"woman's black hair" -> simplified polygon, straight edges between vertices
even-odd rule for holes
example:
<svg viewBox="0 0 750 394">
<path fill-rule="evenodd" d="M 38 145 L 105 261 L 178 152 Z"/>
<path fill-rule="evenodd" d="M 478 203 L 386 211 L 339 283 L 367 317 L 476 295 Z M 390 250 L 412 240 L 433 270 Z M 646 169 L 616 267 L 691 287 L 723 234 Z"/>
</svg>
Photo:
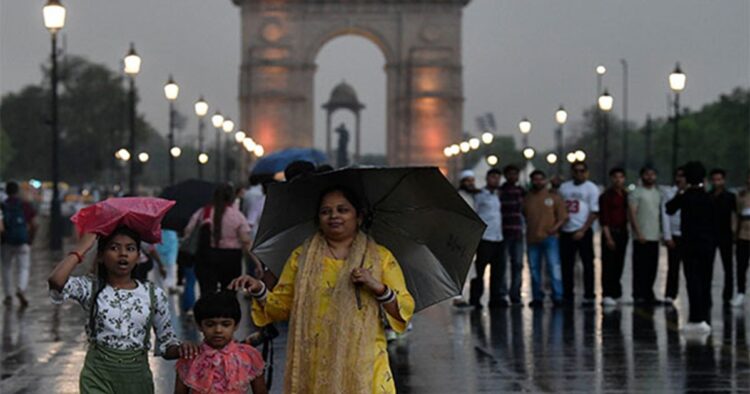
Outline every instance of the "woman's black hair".
<svg viewBox="0 0 750 394">
<path fill-rule="evenodd" d="M 361 200 L 353 190 L 346 186 L 342 185 L 335 185 L 325 189 L 320 193 L 316 207 L 317 209 L 315 216 L 315 224 L 319 226 L 319 211 L 325 197 L 325 196 L 335 192 L 340 192 L 344 197 L 353 207 L 358 217 L 359 216 L 364 216 L 364 208 Z"/>
<path fill-rule="evenodd" d="M 101 257 L 109 244 L 116 236 L 123 235 L 133 239 L 136 245 L 137 250 L 140 252 L 141 237 L 138 233 L 127 227 L 122 226 L 115 229 L 112 233 L 105 237 L 101 237 L 98 241 L 97 245 L 96 276 L 95 287 L 90 306 L 88 326 L 90 334 L 94 335 L 95 323 L 95 317 L 98 312 L 97 298 L 106 286 L 107 282 L 107 273 L 106 268 Z"/>
<path fill-rule="evenodd" d="M 213 216 L 212 236 L 214 244 L 218 245 L 218 244 L 222 237 L 222 222 L 224 213 L 228 205 L 234 201 L 235 195 L 234 189 L 232 185 L 226 182 L 225 184 L 219 185 L 214 191 L 212 204 L 214 209 Z"/>
<path fill-rule="evenodd" d="M 232 291 L 224 291 L 220 292 L 210 293 L 201 297 L 196 303 L 193 308 L 195 320 L 199 327 L 203 320 L 215 318 L 230 318 L 234 320 L 235 324 L 239 324 L 241 317 L 241 309 L 236 297 L 236 293 Z"/>
</svg>

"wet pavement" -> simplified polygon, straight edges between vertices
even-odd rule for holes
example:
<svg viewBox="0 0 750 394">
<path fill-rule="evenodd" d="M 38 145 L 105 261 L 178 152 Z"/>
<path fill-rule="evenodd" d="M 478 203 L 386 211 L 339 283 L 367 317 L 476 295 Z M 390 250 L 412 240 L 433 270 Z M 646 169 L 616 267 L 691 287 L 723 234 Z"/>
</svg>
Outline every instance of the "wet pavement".
<svg viewBox="0 0 750 394">
<path fill-rule="evenodd" d="M 687 303 L 683 280 L 675 307 L 637 308 L 627 304 L 606 310 L 600 307 L 562 309 L 549 306 L 539 309 L 520 307 L 502 309 L 458 310 L 448 302 L 426 309 L 414 318 L 412 331 L 390 345 L 391 361 L 399 393 L 594 392 L 750 392 L 750 342 L 748 338 L 750 305 L 740 308 L 724 308 L 719 304 L 723 275 L 721 264 L 717 262 L 714 277 L 712 321 L 713 333 L 703 341 L 685 338 L 678 329 L 686 321 Z M 45 279 L 53 264 L 53 257 L 45 250 L 34 250 L 32 271 L 31 307 L 20 311 L 16 302 L 12 307 L 2 307 L 2 351 L 0 363 L 0 393 L 74 393 L 78 391 L 78 377 L 85 355 L 84 316 L 78 304 L 53 305 L 47 300 Z M 172 393 L 174 375 L 172 362 L 152 357 L 151 362 L 158 393 Z M 276 354 L 273 392 L 279 392 L 283 375 L 284 336 L 274 341 Z M 173 310 L 175 324 L 182 339 L 198 340 L 193 323 Z M 655 288 L 658 296 L 663 291 L 666 271 L 663 255 Z M 625 294 L 630 292 L 629 261 L 623 279 Z M 528 274 L 524 272 L 524 300 L 529 300 Z M 240 338 L 249 332 L 246 324 Z"/>
</svg>

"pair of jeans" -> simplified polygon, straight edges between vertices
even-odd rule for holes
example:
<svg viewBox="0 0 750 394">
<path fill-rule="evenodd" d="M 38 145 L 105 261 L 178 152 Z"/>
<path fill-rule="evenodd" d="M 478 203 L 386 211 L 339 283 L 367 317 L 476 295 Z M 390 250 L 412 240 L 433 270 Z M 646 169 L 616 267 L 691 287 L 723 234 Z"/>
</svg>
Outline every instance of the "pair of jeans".
<svg viewBox="0 0 750 394">
<path fill-rule="evenodd" d="M 659 252 L 659 241 L 647 241 L 642 243 L 634 239 L 633 244 L 633 252 L 632 257 L 633 271 L 632 282 L 633 296 L 634 300 L 650 302 L 655 300 L 655 296 L 653 290 L 653 286 L 657 275 Z"/>
<path fill-rule="evenodd" d="M 563 297 L 563 291 L 559 244 L 559 239 L 555 236 L 550 236 L 541 242 L 528 244 L 528 257 L 532 283 L 532 295 L 534 301 L 543 301 L 544 297 L 544 293 L 542 289 L 542 258 L 544 257 L 548 274 L 552 288 L 552 299 L 557 302 L 562 301 Z"/>
<path fill-rule="evenodd" d="M 629 236 L 626 228 L 610 228 L 610 233 L 615 245 L 615 249 L 610 249 L 608 245 L 604 232 L 601 236 L 601 274 L 602 296 L 618 299 L 622 296 L 622 290 L 621 281 Z"/>
<path fill-rule="evenodd" d="M 693 323 L 706 322 L 710 322 L 711 296 L 711 276 L 710 274 L 713 270 L 713 263 L 715 256 L 715 245 L 709 244 L 702 240 L 696 240 L 692 241 L 683 239 L 683 244 L 681 248 L 683 259 L 689 303 L 689 322 Z"/>
<path fill-rule="evenodd" d="M 667 249 L 668 257 L 668 264 L 667 279 L 665 293 L 665 297 L 673 300 L 677 298 L 679 286 L 679 280 L 680 266 L 683 259 L 682 258 L 680 249 L 681 247 L 681 237 L 673 236 L 673 241 L 676 247 Z"/>
<path fill-rule="evenodd" d="M 14 284 L 17 292 L 24 293 L 28 287 L 30 271 L 30 266 L 31 262 L 30 255 L 31 248 L 29 244 L 16 245 L 2 244 L 2 282 L 5 296 L 9 297 L 13 295 Z M 13 264 L 17 265 L 17 276 L 15 282 L 12 277 L 13 269 Z"/>
<path fill-rule="evenodd" d="M 737 292 L 740 294 L 745 294 L 746 288 L 746 278 L 749 262 L 750 264 L 750 240 L 739 239 L 737 243 Z"/>
<path fill-rule="evenodd" d="M 593 230 L 590 229 L 586 231 L 581 239 L 577 240 L 573 238 L 575 232 L 561 232 L 560 237 L 560 252 L 562 273 L 563 289 L 563 299 L 568 302 L 573 302 L 575 298 L 574 291 L 574 279 L 576 256 L 580 255 L 583 268 L 584 294 L 584 299 L 592 299 L 595 297 L 594 290 L 594 259 L 593 236 Z"/>
<path fill-rule="evenodd" d="M 718 240 L 716 247 L 718 249 L 722 262 L 724 277 L 723 300 L 726 302 L 732 299 L 734 292 L 734 282 L 733 239 L 730 237 L 723 237 Z M 709 274 L 713 277 L 713 271 Z"/>
<path fill-rule="evenodd" d="M 523 265 L 524 243 L 524 239 L 505 239 L 504 242 L 506 251 L 509 258 L 511 275 L 510 280 L 510 287 L 509 294 L 511 302 L 516 303 L 521 302 L 521 290 Z"/>
<path fill-rule="evenodd" d="M 480 306 L 480 300 L 484 292 L 484 273 L 487 266 L 490 265 L 490 274 L 489 305 L 492 306 L 504 302 L 507 294 L 507 282 L 505 276 L 505 268 L 504 243 L 501 241 L 491 241 L 481 240 L 478 246 L 475 263 L 476 277 L 471 280 L 470 285 L 470 304 L 476 306 Z"/>
<path fill-rule="evenodd" d="M 181 305 L 182 312 L 186 312 L 192 309 L 196 301 L 195 287 L 196 285 L 196 277 L 194 267 L 190 266 L 183 266 L 182 269 L 184 277 L 184 292 L 182 296 Z"/>
</svg>

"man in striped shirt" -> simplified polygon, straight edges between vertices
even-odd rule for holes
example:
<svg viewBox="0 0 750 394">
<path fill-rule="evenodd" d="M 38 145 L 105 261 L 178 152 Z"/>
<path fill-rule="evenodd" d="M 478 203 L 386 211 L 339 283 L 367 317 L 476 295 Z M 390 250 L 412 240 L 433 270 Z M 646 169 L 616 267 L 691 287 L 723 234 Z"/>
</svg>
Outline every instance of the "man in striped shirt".
<svg viewBox="0 0 750 394">
<path fill-rule="evenodd" d="M 520 169 L 514 165 L 509 165 L 504 168 L 505 183 L 501 186 L 499 191 L 500 195 L 502 218 L 503 236 L 506 251 L 510 261 L 511 275 L 509 296 L 512 305 L 521 305 L 521 296 L 520 294 L 523 264 L 524 245 L 523 228 L 524 222 L 522 213 L 525 190 L 518 185 L 519 175 Z"/>
</svg>

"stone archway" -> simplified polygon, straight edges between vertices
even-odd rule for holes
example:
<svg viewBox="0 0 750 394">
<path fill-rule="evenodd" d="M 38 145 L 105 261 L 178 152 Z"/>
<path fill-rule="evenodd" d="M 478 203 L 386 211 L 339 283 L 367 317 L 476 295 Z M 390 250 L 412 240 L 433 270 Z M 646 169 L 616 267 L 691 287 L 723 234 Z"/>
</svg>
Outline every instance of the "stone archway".
<svg viewBox="0 0 750 394">
<path fill-rule="evenodd" d="M 386 142 L 388 162 L 392 165 L 436 165 L 447 168 L 442 149 L 462 136 L 463 89 L 461 57 L 461 23 L 462 11 L 468 0 L 286 0 L 232 0 L 240 7 L 242 22 L 242 62 L 240 76 L 240 102 L 241 126 L 258 142 L 270 151 L 295 146 L 313 146 L 314 76 L 316 71 L 315 58 L 322 47 L 335 37 L 354 34 L 368 39 L 381 49 L 386 61 L 387 94 L 386 115 Z"/>
</svg>

